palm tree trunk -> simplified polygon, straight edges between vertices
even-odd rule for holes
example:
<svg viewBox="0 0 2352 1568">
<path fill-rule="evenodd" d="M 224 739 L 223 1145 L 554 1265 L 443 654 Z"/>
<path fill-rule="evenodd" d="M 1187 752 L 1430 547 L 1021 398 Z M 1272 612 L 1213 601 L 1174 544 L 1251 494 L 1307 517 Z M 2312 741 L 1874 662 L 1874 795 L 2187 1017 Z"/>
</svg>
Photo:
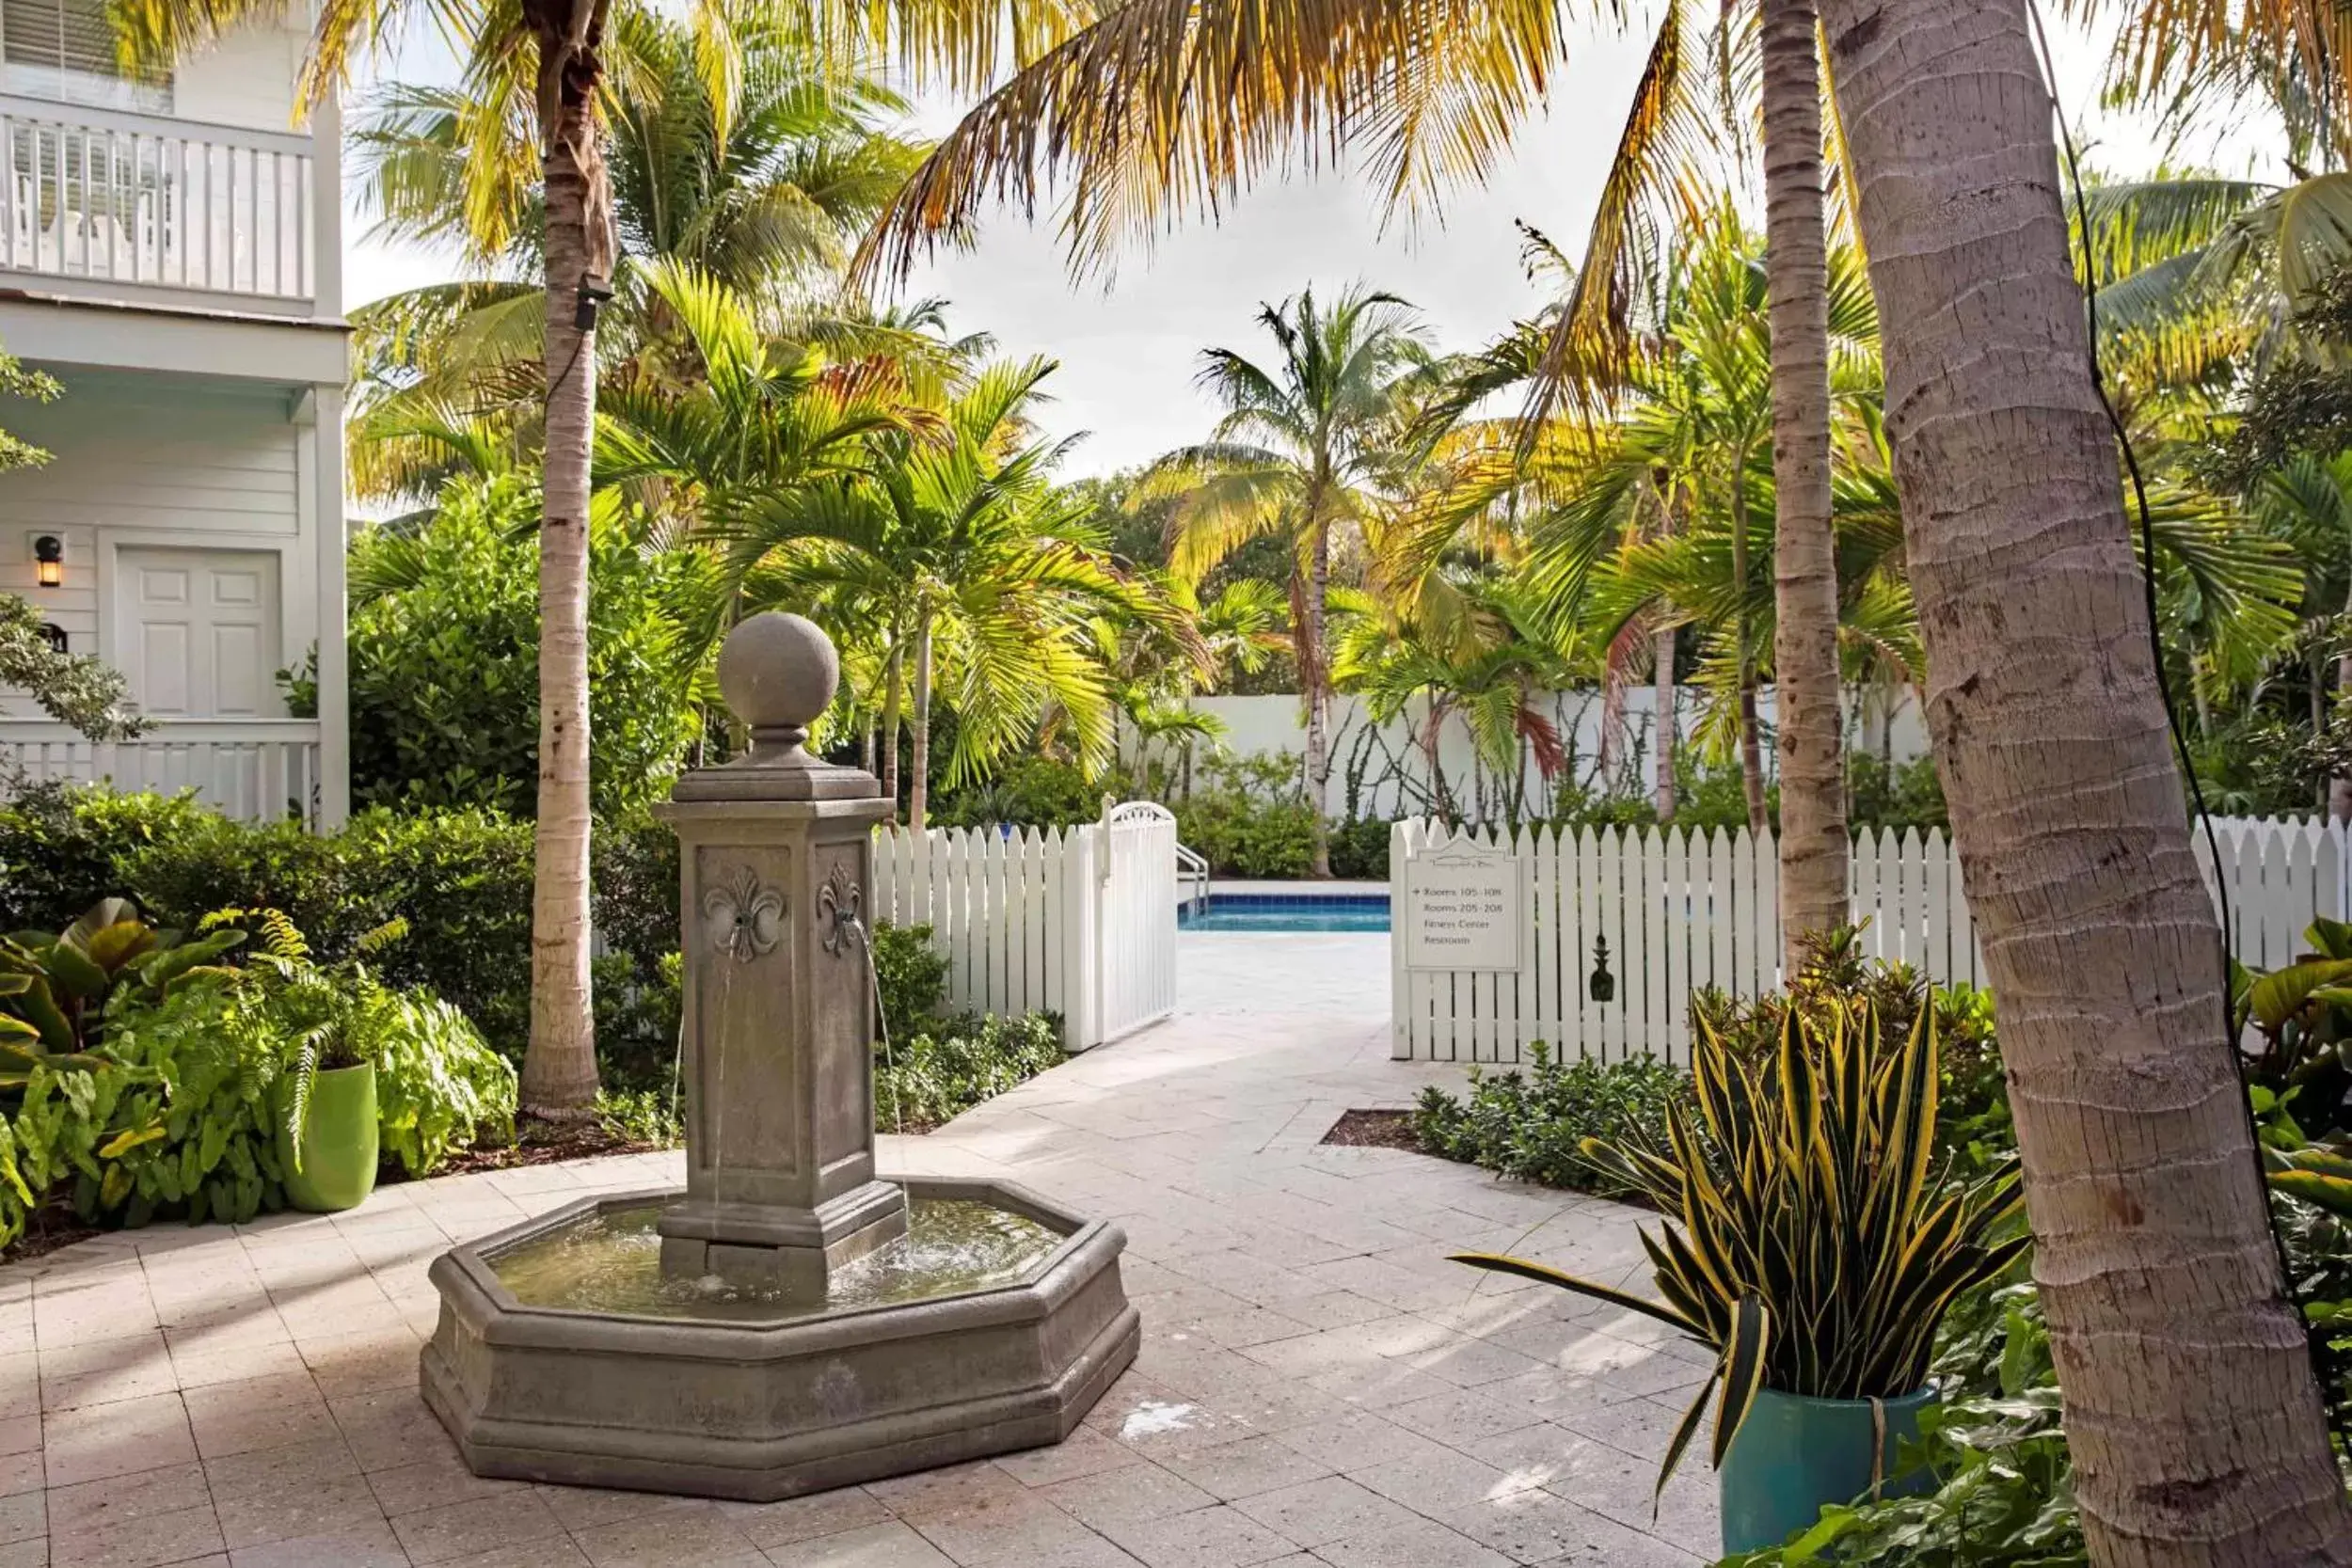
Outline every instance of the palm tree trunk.
<svg viewBox="0 0 2352 1568">
<path fill-rule="evenodd" d="M 902 643 L 894 638 L 887 668 L 885 699 L 882 719 L 882 771 L 881 775 L 882 794 L 890 802 L 894 821 L 898 814 L 899 775 L 898 744 L 902 720 L 903 671 Z"/>
<path fill-rule="evenodd" d="M 2334 1463 L 2298 1316 L 2284 1297 L 2225 1012 L 2217 920 L 2194 859 L 2121 490 L 2116 449 L 2089 372 L 2090 348 L 2026 0 L 1822 0 L 1883 340 L 1888 419 L 1928 665 L 1927 712 L 1994 995 L 2085 1535 L 2100 1568 L 2352 1563 L 2352 1508 Z"/>
<path fill-rule="evenodd" d="M 917 833 L 927 830 L 932 684 L 932 635 L 928 618 L 917 628 L 911 715 L 912 737 L 909 822 Z"/>
<path fill-rule="evenodd" d="M 1317 521 L 1311 546 L 1311 574 L 1306 608 L 1306 635 L 1301 662 L 1307 705 L 1305 767 L 1312 847 L 1311 875 L 1321 879 L 1330 877 L 1328 832 L 1324 814 L 1324 801 L 1330 768 L 1327 733 L 1328 684 L 1325 657 L 1324 637 L 1330 573 L 1330 542 L 1327 525 Z"/>
<path fill-rule="evenodd" d="M 1739 752 L 1750 832 L 1760 836 L 1771 826 L 1761 761 L 1756 687 L 1750 644 L 1750 625 L 1744 603 L 1750 570 L 1748 544 L 1748 517 L 1744 493 L 1744 463 L 1734 464 L 1731 484 L 1730 507 L 1734 582 L 1743 607 L 1738 610 L 1735 630 L 1739 685 L 1738 709 Z"/>
<path fill-rule="evenodd" d="M 1827 267 L 1823 233 L 1822 144 L 1815 0 L 1763 0 L 1761 51 L 1772 386 L 1774 433 L 1776 629 L 1774 648 L 1780 796 L 1779 883 L 1786 973 L 1797 972 L 1804 935 L 1844 925 L 1849 918 L 1849 853 L 1841 747 L 1837 590 L 1832 514 Z"/>
<path fill-rule="evenodd" d="M 575 34 L 540 27 L 547 283 L 544 350 L 548 378 L 541 562 L 540 723 L 534 859 L 531 1032 L 519 1085 L 522 1106 L 540 1114 L 580 1115 L 594 1105 L 598 1087 L 590 981 L 590 739 L 587 665 L 589 483 L 596 377 L 593 332 L 580 325 L 585 281 L 610 276 L 610 192 L 593 109 L 599 26 L 593 19 Z"/>
<path fill-rule="evenodd" d="M 1653 762 L 1654 810 L 1660 824 L 1671 823 L 1677 809 L 1676 758 L 1678 742 L 1676 673 L 1677 629 L 1667 625 L 1653 632 L 1653 673 L 1655 748 Z"/>
<path fill-rule="evenodd" d="M 2352 823 L 2352 776 L 2338 775 L 2330 779 L 2328 785 L 2328 809 L 2329 820 Z M 2338 659 L 2336 676 L 2337 698 L 2340 704 L 2352 692 L 2352 649 L 2347 649 Z M 2324 720 L 2316 720 L 2314 728 L 2315 739 L 2326 728 Z M 2347 598 L 2347 613 L 2352 613 L 2352 597 Z"/>
</svg>

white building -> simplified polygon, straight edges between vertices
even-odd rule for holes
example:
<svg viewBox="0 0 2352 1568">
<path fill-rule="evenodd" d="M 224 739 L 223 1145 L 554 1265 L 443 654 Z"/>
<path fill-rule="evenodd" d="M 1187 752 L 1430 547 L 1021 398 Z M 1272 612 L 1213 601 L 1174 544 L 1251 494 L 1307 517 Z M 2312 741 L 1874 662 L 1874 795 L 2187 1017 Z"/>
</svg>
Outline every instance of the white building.
<svg viewBox="0 0 2352 1568">
<path fill-rule="evenodd" d="M 348 356 L 341 296 L 339 117 L 330 105 L 298 126 L 292 114 L 308 30 L 300 7 L 277 24 L 251 24 L 158 80 L 129 80 L 117 65 L 103 0 L 0 0 L 0 347 L 57 378 L 65 395 L 47 406 L 0 399 L 0 426 L 55 453 L 47 466 L 0 475 L 0 587 L 35 602 L 72 652 L 98 654 L 122 670 L 152 730 L 135 742 L 92 747 L 19 695 L 0 690 L 0 752 L 39 776 L 110 777 L 121 787 L 189 787 L 238 815 L 340 823 L 348 806 L 343 588 L 342 411 Z M 318 718 L 293 719 L 277 672 L 301 665 L 317 649 Z"/>
</svg>

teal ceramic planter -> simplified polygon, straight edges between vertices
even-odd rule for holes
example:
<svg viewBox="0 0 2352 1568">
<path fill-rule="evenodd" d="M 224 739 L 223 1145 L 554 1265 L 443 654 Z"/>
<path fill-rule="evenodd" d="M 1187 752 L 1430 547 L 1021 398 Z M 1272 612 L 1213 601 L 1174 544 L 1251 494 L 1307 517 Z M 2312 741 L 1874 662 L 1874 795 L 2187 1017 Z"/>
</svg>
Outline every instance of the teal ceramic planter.
<svg viewBox="0 0 2352 1568">
<path fill-rule="evenodd" d="M 1824 1504 L 1848 1504 L 1871 1493 L 1874 1424 L 1870 1402 L 1815 1399 L 1761 1389 L 1734 1440 L 1719 1474 L 1723 1545 L 1726 1555 L 1778 1544 L 1793 1531 L 1815 1524 Z M 1899 1443 L 1917 1439 L 1919 1413 L 1938 1399 L 1932 1387 L 1884 1402 L 1882 1496 L 1915 1496 L 1928 1489 L 1932 1476 L 1923 1470 L 1899 1476 L 1896 1467 Z"/>
<path fill-rule="evenodd" d="M 314 1076 L 302 1132 L 298 1170 L 293 1132 L 288 1123 L 291 1080 L 280 1079 L 278 1097 L 277 1153 L 288 1201 L 298 1210 L 328 1213 L 358 1207 L 373 1191 L 379 1157 L 379 1131 L 374 1066 L 364 1063 L 353 1067 L 318 1071 Z"/>
</svg>

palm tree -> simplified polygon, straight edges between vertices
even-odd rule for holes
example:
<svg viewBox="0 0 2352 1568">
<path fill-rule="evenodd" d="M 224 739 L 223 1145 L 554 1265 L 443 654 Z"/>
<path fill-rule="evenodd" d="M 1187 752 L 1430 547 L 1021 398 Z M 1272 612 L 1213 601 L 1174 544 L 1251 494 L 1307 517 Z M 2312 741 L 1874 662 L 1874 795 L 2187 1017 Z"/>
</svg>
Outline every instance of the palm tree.
<svg viewBox="0 0 2352 1568">
<path fill-rule="evenodd" d="M 1832 489 L 1830 279 L 1824 240 L 1822 124 L 1815 0 L 1760 0 L 1762 114 L 1775 515 L 1777 760 L 1782 783 L 1778 882 L 1786 974 L 1799 973 L 1806 936 L 1845 926 L 1850 918 L 1840 669 L 1836 634 L 1839 598 Z"/>
<path fill-rule="evenodd" d="M 966 780 L 1052 721 L 1067 726 L 1089 767 L 1107 765 L 1114 743 L 1110 678 L 1091 636 L 1090 618 L 1103 613 L 1179 626 L 1175 609 L 1111 562 L 1084 499 L 1056 489 L 1051 478 L 1068 444 L 1033 439 L 1027 419 L 1055 363 L 1033 358 L 987 366 L 933 426 L 881 432 L 858 471 L 755 497 L 710 526 L 738 562 L 747 605 L 800 607 L 825 594 L 880 627 L 892 674 L 882 720 L 884 748 L 896 751 L 902 670 L 912 743 L 909 820 L 918 831 L 927 825 L 933 717 L 939 692 L 946 691 L 957 720 L 948 778 Z"/>
<path fill-rule="evenodd" d="M 2051 113 L 2026 0 L 1823 0 L 1822 9 L 1882 325 L 1891 431 L 1928 660 L 1931 727 L 1994 991 L 2083 1526 L 2093 1562 L 2179 1568 L 2352 1560 L 2352 1513 L 2329 1442 L 2298 1316 L 2284 1296 L 2236 1060 L 2220 931 L 2190 844 L 2139 567 L 2134 560 L 2111 431 L 2091 375 L 2089 340 L 2061 206 Z"/>
<path fill-rule="evenodd" d="M 1379 514 L 1404 421 L 1404 394 L 1429 359 L 1406 301 L 1359 286 L 1325 307 L 1309 288 L 1295 299 L 1261 307 L 1259 321 L 1276 341 L 1279 358 L 1263 367 L 1235 350 L 1215 347 L 1204 354 L 1199 383 L 1227 409 L 1207 443 L 1168 453 L 1149 471 L 1137 494 L 1179 496 L 1169 525 L 1172 570 L 1194 582 L 1240 546 L 1259 537 L 1279 537 L 1289 548 L 1292 640 L 1306 717 L 1305 785 L 1313 821 L 1312 874 L 1330 875 L 1324 800 L 1331 769 L 1328 728 L 1330 684 L 1326 631 L 1336 546 L 1359 541 Z"/>
</svg>

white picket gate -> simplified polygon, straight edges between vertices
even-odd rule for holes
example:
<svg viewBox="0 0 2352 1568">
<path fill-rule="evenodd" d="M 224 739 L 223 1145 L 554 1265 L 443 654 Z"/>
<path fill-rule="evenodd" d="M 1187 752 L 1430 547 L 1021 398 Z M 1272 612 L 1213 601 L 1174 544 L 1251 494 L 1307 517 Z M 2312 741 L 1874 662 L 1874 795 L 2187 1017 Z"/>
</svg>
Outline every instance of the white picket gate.
<svg viewBox="0 0 2352 1568">
<path fill-rule="evenodd" d="M 1535 1041 L 1608 1060 L 1645 1053 L 1678 1062 L 1689 1059 L 1689 993 L 1703 987 L 1752 997 L 1778 986 L 1780 956 L 1776 846 L 1772 833 L 1611 829 L 1449 834 L 1440 824 L 1402 821 L 1391 832 L 1391 902 L 1400 934 L 1392 943 L 1392 1054 L 1398 1058 L 1517 1063 Z M 2344 830 L 2314 820 L 2224 819 L 2215 823 L 2221 876 L 2200 832 L 2195 840 L 2199 864 L 2228 896 L 2233 952 L 2253 967 L 2275 967 L 2295 958 L 2312 917 L 2352 918 Z M 1955 850 L 1942 831 L 1857 834 L 1851 863 L 1852 909 L 1872 956 L 1906 961 L 1935 981 L 1982 983 L 1982 968 Z M 1414 862 L 1461 843 L 1506 852 L 1518 863 L 1525 920 L 1517 973 L 1410 970 L 1403 932 Z M 1604 942 L 1614 996 L 1606 1004 L 1592 1000 L 1597 942 Z"/>
<path fill-rule="evenodd" d="M 947 999 L 955 1006 L 1004 1017 L 1047 1009 L 1062 1016 L 1065 1046 L 1077 1052 L 1166 1016 L 1174 1007 L 1176 862 L 1173 817 L 1155 805 L 1133 803 L 1106 810 L 1104 820 L 1069 829 L 878 830 L 875 838 L 873 888 L 878 918 L 900 926 L 930 925 L 935 948 L 948 958 Z"/>
</svg>

